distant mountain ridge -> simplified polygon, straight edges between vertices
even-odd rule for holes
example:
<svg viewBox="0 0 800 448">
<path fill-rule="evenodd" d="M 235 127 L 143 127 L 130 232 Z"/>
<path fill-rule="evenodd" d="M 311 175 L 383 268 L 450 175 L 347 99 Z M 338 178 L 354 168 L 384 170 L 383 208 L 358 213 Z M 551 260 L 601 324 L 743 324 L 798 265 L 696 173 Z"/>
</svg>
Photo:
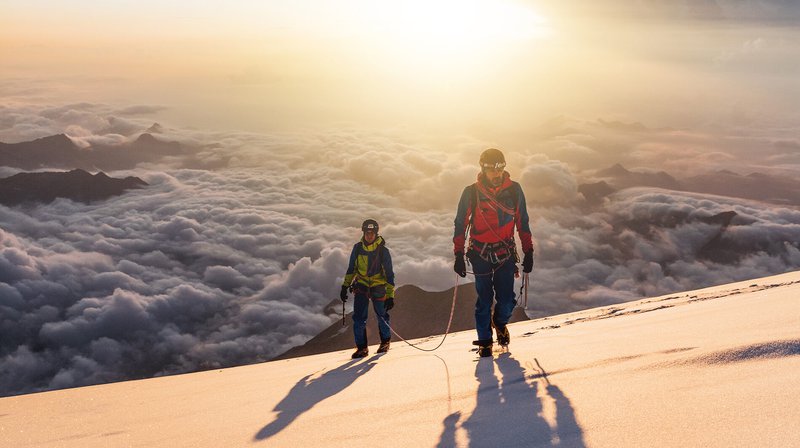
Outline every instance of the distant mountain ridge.
<svg viewBox="0 0 800 448">
<path fill-rule="evenodd" d="M 597 175 L 604 178 L 613 178 L 615 185 L 619 188 L 626 188 L 632 186 L 649 186 L 670 189 L 681 189 L 680 183 L 676 178 L 664 171 L 653 172 L 636 172 L 628 170 L 620 164 L 615 164 L 614 166 L 598 172 Z"/>
<path fill-rule="evenodd" d="M 86 171 L 79 169 L 66 172 L 51 172 L 21 173 L 5 178 L 0 179 L 0 204 L 11 206 L 27 203 L 48 203 L 58 198 L 65 198 L 80 202 L 88 203 L 93 201 L 104 200 L 121 194 L 130 189 L 143 188 L 149 184 L 137 177 L 130 176 L 123 179 L 111 178 L 101 171 L 94 175 Z"/>
<path fill-rule="evenodd" d="M 652 187 L 672 190 L 725 196 L 756 200 L 779 205 L 800 205 L 800 180 L 791 178 L 755 172 L 747 175 L 742 175 L 726 170 L 715 171 L 685 178 L 677 178 L 666 172 L 630 171 L 618 163 L 610 167 L 596 172 L 595 176 L 599 181 L 580 184 L 578 189 L 589 204 L 600 204 L 606 196 L 623 189 L 635 187 Z"/>
<path fill-rule="evenodd" d="M 87 148 L 80 148 L 65 133 L 41 138 L 31 141 L 10 144 L 0 142 L 0 166 L 6 166 L 29 170 L 46 168 L 96 170 L 114 170 L 134 168 L 140 162 L 156 162 L 165 157 L 190 156 L 195 152 L 194 148 L 187 147 L 178 142 L 161 140 L 146 131 L 135 140 L 119 145 L 94 145 Z M 160 126 L 154 125 L 150 129 L 158 132 Z"/>
<path fill-rule="evenodd" d="M 76 162 L 80 163 L 84 156 L 78 146 L 64 134 L 59 134 L 30 141 L 11 144 L 0 142 L 0 165 L 28 170 L 46 167 L 65 167 Z"/>
</svg>

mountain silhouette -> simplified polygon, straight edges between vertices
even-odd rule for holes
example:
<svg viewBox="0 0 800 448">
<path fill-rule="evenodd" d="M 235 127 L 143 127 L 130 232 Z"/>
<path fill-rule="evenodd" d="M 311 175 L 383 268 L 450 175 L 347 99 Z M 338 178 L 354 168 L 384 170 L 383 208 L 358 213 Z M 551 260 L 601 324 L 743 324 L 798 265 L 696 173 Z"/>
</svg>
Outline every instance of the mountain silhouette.
<svg viewBox="0 0 800 448">
<path fill-rule="evenodd" d="M 133 141 L 119 145 L 106 145 L 98 144 L 85 148 L 80 148 L 66 135 L 60 134 L 20 143 L 0 143 L 0 166 L 6 166 L 29 170 L 46 168 L 96 170 L 111 170 L 130 169 L 143 162 L 156 162 L 165 157 L 190 156 L 196 151 L 177 142 L 161 140 L 146 132 Z"/>
<path fill-rule="evenodd" d="M 124 179 L 111 178 L 101 171 L 94 175 L 80 169 L 67 172 L 54 172 L 20 173 L 0 180 L 0 204 L 11 206 L 26 203 L 48 203 L 58 198 L 65 198 L 80 202 L 88 203 L 94 201 L 104 200 L 122 193 L 130 189 L 140 188 L 149 185 L 138 177 L 128 177 Z"/>
<path fill-rule="evenodd" d="M 65 167 L 72 166 L 75 162 L 82 163 L 84 156 L 81 149 L 68 137 L 64 133 L 31 141 L 12 144 L 0 143 L 0 165 L 30 170 L 45 167 Z"/>
<path fill-rule="evenodd" d="M 164 128 L 161 124 L 156 122 L 148 128 L 145 132 L 148 133 L 155 133 L 157 134 L 163 132 Z"/>
<path fill-rule="evenodd" d="M 758 200 L 779 205 L 800 205 L 800 181 L 792 178 L 755 172 L 747 175 L 742 175 L 726 170 L 721 170 L 685 179 L 683 183 L 688 191 L 691 191 Z"/>
<path fill-rule="evenodd" d="M 589 204 L 593 205 L 597 205 L 602 203 L 605 197 L 615 192 L 617 190 L 604 181 L 593 183 L 587 183 L 579 185 L 578 190 L 584 197 Z"/>
<path fill-rule="evenodd" d="M 677 178 L 663 171 L 655 172 L 640 172 L 628 170 L 619 163 L 595 173 L 596 177 L 603 179 L 596 182 L 580 184 L 578 189 L 589 205 L 600 205 L 606 196 L 623 189 L 635 187 L 653 187 L 671 190 L 708 194 L 756 200 L 779 205 L 800 205 L 800 180 L 788 177 L 757 172 L 746 175 L 741 175 L 728 170 L 720 170 L 684 178 Z"/>
<path fill-rule="evenodd" d="M 680 190 L 681 188 L 679 181 L 669 174 L 663 171 L 655 172 L 637 172 L 628 170 L 618 163 L 613 166 L 598 172 L 597 175 L 601 177 L 614 179 L 610 183 L 617 188 L 626 188 L 636 186 L 645 186 Z"/>
</svg>

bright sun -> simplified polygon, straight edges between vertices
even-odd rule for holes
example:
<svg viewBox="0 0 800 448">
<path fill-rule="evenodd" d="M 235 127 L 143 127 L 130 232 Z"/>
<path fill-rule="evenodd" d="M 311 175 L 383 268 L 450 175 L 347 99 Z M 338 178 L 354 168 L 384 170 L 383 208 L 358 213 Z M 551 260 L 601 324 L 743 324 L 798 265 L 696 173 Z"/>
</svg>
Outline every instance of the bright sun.
<svg viewBox="0 0 800 448">
<path fill-rule="evenodd" d="M 548 38 L 552 32 L 545 19 L 527 5 L 513 0 L 432 0 L 372 1 L 358 2 L 357 13 L 365 38 L 372 47 L 378 49 L 384 59 L 390 59 L 397 65 L 449 66 L 452 72 L 472 61 L 484 59 L 506 48 L 532 40 Z"/>
<path fill-rule="evenodd" d="M 528 6 L 515 1 L 503 0 L 403 0 L 389 3 L 383 2 L 372 2 L 365 12 L 374 24 L 378 34 L 409 40 L 423 46 L 431 45 L 442 46 L 453 49 L 483 45 L 492 45 L 505 41 L 543 37 L 548 33 L 543 19 Z"/>
</svg>

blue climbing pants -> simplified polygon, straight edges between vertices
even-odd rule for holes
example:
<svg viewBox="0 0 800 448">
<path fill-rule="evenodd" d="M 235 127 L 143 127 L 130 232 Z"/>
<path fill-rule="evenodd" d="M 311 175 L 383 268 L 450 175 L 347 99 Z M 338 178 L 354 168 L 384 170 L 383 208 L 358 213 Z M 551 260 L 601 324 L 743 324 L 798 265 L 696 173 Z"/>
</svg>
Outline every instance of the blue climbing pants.
<svg viewBox="0 0 800 448">
<path fill-rule="evenodd" d="M 380 337 L 382 341 L 387 341 L 391 339 L 391 331 L 389 326 L 390 318 L 389 314 L 385 309 L 385 300 L 373 299 L 368 298 L 367 292 L 356 289 L 354 296 L 353 327 L 356 347 L 360 348 L 364 348 L 368 346 L 366 331 L 366 323 L 368 315 L 368 305 L 371 300 L 377 318 Z"/>
<path fill-rule="evenodd" d="M 492 321 L 497 327 L 505 326 L 509 320 L 517 303 L 515 299 L 514 282 L 516 268 L 513 256 L 498 266 L 493 265 L 476 254 L 470 254 L 469 259 L 475 274 L 475 285 L 477 293 L 477 299 L 475 309 L 475 318 L 478 340 L 492 340 Z M 492 306 L 495 301 L 494 312 L 492 312 Z"/>
</svg>

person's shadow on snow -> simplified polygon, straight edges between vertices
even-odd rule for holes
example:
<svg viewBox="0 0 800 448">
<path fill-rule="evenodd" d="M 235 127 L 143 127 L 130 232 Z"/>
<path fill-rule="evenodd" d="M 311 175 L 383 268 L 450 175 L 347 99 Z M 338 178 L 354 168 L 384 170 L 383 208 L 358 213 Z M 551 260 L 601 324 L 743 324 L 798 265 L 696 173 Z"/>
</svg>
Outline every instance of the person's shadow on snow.
<svg viewBox="0 0 800 448">
<path fill-rule="evenodd" d="M 556 409 L 556 426 L 552 428 L 542 417 L 543 407 L 542 400 L 539 396 L 540 381 L 528 383 L 524 368 L 509 353 L 504 353 L 495 358 L 481 358 L 476 367 L 475 375 L 479 383 L 475 410 L 461 426 L 468 434 L 469 446 L 476 447 L 498 446 L 507 447 L 553 446 L 570 447 L 585 447 L 582 431 L 575 419 L 574 411 L 569 401 L 557 386 L 551 385 L 544 375 L 546 383 L 545 393 L 554 400 Z M 445 428 L 438 447 L 451 447 L 456 445 L 454 439 L 456 422 L 460 416 L 458 412 L 447 417 L 443 423 Z"/>
<path fill-rule="evenodd" d="M 313 374 L 308 375 L 299 380 L 284 399 L 276 405 L 273 411 L 278 412 L 277 418 L 258 431 L 254 438 L 258 441 L 268 439 L 284 429 L 303 413 L 307 411 L 320 402 L 340 392 L 349 386 L 360 376 L 368 372 L 375 364 L 375 355 L 368 360 L 359 364 L 359 360 L 352 360 L 335 369 L 326 372 L 316 379 L 310 379 Z"/>
</svg>

